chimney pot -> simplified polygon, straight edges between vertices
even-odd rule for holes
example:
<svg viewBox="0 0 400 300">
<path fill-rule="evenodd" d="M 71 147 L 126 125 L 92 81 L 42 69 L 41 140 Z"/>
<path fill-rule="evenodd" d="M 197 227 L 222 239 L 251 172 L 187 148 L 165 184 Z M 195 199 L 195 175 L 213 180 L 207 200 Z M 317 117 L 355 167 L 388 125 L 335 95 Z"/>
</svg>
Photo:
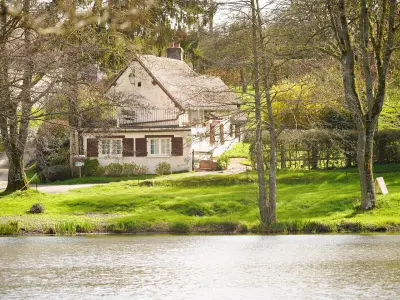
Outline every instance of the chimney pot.
<svg viewBox="0 0 400 300">
<path fill-rule="evenodd" d="M 172 42 L 169 44 L 169 48 L 167 50 L 167 57 L 171 59 L 174 59 L 183 61 L 183 50 L 180 46 L 180 43 L 176 43 Z"/>
</svg>

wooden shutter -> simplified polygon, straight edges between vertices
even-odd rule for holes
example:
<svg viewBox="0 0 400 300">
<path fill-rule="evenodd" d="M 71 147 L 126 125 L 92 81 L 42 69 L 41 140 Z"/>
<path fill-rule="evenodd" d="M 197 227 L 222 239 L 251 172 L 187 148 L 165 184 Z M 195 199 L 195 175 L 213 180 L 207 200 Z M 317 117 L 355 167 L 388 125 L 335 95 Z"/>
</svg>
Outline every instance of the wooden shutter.
<svg viewBox="0 0 400 300">
<path fill-rule="evenodd" d="M 99 151 L 99 140 L 97 139 L 87 139 L 87 157 L 98 157 Z"/>
<path fill-rule="evenodd" d="M 222 124 L 220 124 L 220 143 L 223 144 L 224 144 L 225 140 L 224 133 L 224 125 Z"/>
<path fill-rule="evenodd" d="M 181 137 L 175 137 L 171 139 L 172 143 L 172 156 L 183 156 L 183 138 Z"/>
<path fill-rule="evenodd" d="M 123 150 L 122 148 L 122 153 L 124 157 L 133 157 L 134 155 L 134 139 L 132 138 L 125 138 L 122 140 L 122 144 Z"/>
<path fill-rule="evenodd" d="M 241 132 L 240 127 L 241 126 L 237 124 L 236 126 L 235 124 L 235 138 L 240 138 Z"/>
<path fill-rule="evenodd" d="M 215 142 L 215 126 L 214 124 L 210 124 L 210 144 L 214 144 Z"/>
<path fill-rule="evenodd" d="M 136 138 L 135 142 L 136 146 L 136 157 L 146 157 L 147 155 L 147 139 L 145 138 Z"/>
</svg>

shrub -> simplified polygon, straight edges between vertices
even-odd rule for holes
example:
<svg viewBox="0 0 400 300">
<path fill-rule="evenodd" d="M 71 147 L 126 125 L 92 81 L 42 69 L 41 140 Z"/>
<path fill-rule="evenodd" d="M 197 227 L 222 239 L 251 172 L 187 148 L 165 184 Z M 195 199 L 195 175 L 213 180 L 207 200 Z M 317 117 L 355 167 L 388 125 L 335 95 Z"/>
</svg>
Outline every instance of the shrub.
<svg viewBox="0 0 400 300">
<path fill-rule="evenodd" d="M 229 155 L 223 154 L 217 159 L 217 170 L 223 170 L 227 169 L 230 159 Z"/>
<path fill-rule="evenodd" d="M 97 176 L 101 177 L 105 175 L 105 167 L 103 166 L 99 166 L 94 174 L 96 176 Z"/>
<path fill-rule="evenodd" d="M 39 177 L 42 182 L 51 181 L 49 182 L 61 180 L 59 181 L 66 180 L 72 178 L 71 170 L 69 166 L 61 165 L 57 165 L 55 166 L 48 167 L 43 170 L 43 171 L 39 173 Z"/>
<path fill-rule="evenodd" d="M 169 224 L 169 231 L 170 233 L 181 234 L 188 234 L 190 231 L 190 227 L 186 223 L 180 222 L 174 222 Z"/>
<path fill-rule="evenodd" d="M 37 203 L 33 205 L 32 206 L 29 210 L 28 212 L 32 214 L 39 214 L 44 212 L 45 208 L 39 203 Z"/>
<path fill-rule="evenodd" d="M 108 176 L 114 176 L 116 177 L 121 176 L 123 170 L 123 166 L 121 164 L 117 163 L 111 163 L 105 167 L 105 175 Z"/>
<path fill-rule="evenodd" d="M 248 233 L 249 230 L 247 225 L 242 223 L 240 224 L 239 225 L 237 231 L 242 234 L 247 233 Z"/>
<path fill-rule="evenodd" d="M 93 159 L 85 158 L 84 163 L 84 172 L 85 176 L 93 176 L 95 175 L 97 171 L 100 166 L 100 164 L 98 160 L 97 159 Z"/>
<path fill-rule="evenodd" d="M 61 165 L 67 165 L 69 164 L 70 152 L 69 148 L 59 148 L 52 151 L 50 152 L 47 159 L 50 166 Z"/>
<path fill-rule="evenodd" d="M 15 235 L 19 234 L 20 230 L 21 230 L 20 225 L 18 222 L 10 222 L 8 223 L 0 224 L 0 236 L 5 235 Z"/>
<path fill-rule="evenodd" d="M 171 174 L 171 165 L 169 163 L 165 162 L 161 162 L 157 164 L 156 169 L 156 173 L 159 175 Z"/>
<path fill-rule="evenodd" d="M 137 165 L 136 174 L 139 175 L 148 173 L 148 167 L 144 165 Z"/>
<path fill-rule="evenodd" d="M 137 170 L 138 166 L 137 165 L 133 163 L 132 164 L 124 163 L 123 166 L 122 175 L 127 176 L 132 176 L 136 174 L 137 174 Z"/>
</svg>

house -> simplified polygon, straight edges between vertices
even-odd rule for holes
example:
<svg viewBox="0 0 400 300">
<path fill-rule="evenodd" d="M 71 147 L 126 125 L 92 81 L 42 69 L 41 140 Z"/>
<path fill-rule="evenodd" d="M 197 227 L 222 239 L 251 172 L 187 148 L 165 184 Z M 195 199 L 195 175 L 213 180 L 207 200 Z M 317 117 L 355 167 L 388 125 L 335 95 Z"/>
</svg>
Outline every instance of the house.
<svg viewBox="0 0 400 300">
<path fill-rule="evenodd" d="M 208 161 L 213 156 L 218 156 L 240 140 L 241 134 L 240 99 L 217 77 L 201 75 L 193 71 L 183 60 L 183 49 L 177 44 L 171 43 L 167 51 L 167 57 L 157 57 L 150 55 L 139 55 L 114 78 L 107 88 L 106 96 L 119 104 L 110 109 L 108 118 L 114 121 L 112 128 L 101 127 L 83 131 L 83 148 L 86 157 L 98 159 L 101 165 L 106 165 L 113 162 L 124 163 L 134 163 L 144 165 L 148 168 L 149 173 L 154 173 L 158 162 L 168 162 L 174 172 L 191 170 L 199 167 L 198 162 L 203 154 Z"/>
</svg>

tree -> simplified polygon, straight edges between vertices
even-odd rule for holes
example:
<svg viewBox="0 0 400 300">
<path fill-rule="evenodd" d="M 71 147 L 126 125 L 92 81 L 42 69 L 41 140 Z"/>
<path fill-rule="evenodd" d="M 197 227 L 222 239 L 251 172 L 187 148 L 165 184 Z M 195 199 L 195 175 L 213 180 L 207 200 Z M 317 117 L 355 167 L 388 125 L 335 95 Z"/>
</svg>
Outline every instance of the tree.
<svg viewBox="0 0 400 300">
<path fill-rule="evenodd" d="M 18 10 L 10 7 L 8 1 L 2 0 L 0 5 L 0 131 L 9 163 L 8 184 L 5 192 L 10 192 L 26 188 L 26 177 L 24 171 L 24 161 L 23 156 L 29 133 L 29 123 L 36 113 L 35 109 L 47 95 L 51 93 L 56 81 L 50 75 L 54 69 L 54 62 L 57 62 L 57 53 L 50 51 L 52 39 L 40 38 L 30 25 L 44 7 L 33 0 L 23 0 L 22 9 Z M 46 24 L 47 19 L 41 21 Z"/>
<path fill-rule="evenodd" d="M 366 0 L 349 1 L 345 0 L 314 0 L 311 4 L 304 1 L 294 1 L 294 5 L 299 7 L 315 20 L 320 20 L 318 27 L 315 23 L 313 33 L 319 39 L 318 48 L 324 53 L 337 59 L 341 66 L 343 84 L 344 98 L 357 130 L 357 164 L 359 173 L 361 190 L 361 208 L 365 210 L 372 209 L 376 204 L 376 196 L 374 187 L 373 168 L 373 141 L 378 122 L 385 100 L 391 57 L 398 45 L 398 0 L 382 0 L 378 1 Z M 313 5 L 313 10 L 308 9 Z"/>
<path fill-rule="evenodd" d="M 277 137 L 278 133 L 273 106 L 274 97 L 270 95 L 273 82 L 273 73 L 277 71 L 276 62 L 279 50 L 273 43 L 276 33 L 273 29 L 275 21 L 274 17 L 281 8 L 279 1 L 269 0 L 261 7 L 258 0 L 247 0 L 245 1 L 236 1 L 230 6 L 236 17 L 237 22 L 230 26 L 228 32 L 215 42 L 224 48 L 217 50 L 213 57 L 224 57 L 218 61 L 224 64 L 226 70 L 237 70 L 240 75 L 240 81 L 243 94 L 248 96 L 245 110 L 250 113 L 250 120 L 255 123 L 247 125 L 254 130 L 256 166 L 258 177 L 258 201 L 261 221 L 261 225 L 269 225 L 277 221 L 276 213 L 277 189 Z M 263 141 L 267 131 L 269 137 L 268 158 L 268 185 L 265 172 L 266 168 Z M 247 90 L 246 77 L 252 84 L 253 89 Z M 245 77 L 245 72 L 251 75 Z"/>
</svg>

